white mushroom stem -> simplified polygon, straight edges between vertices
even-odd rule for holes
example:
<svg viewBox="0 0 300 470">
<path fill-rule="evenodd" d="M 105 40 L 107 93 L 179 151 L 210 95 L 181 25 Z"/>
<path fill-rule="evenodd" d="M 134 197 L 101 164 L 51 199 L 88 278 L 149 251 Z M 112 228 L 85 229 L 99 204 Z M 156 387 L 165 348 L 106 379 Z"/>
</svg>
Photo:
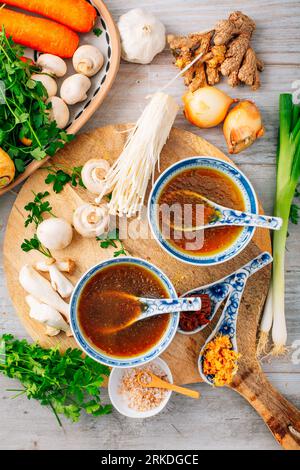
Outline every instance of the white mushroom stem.
<svg viewBox="0 0 300 470">
<path fill-rule="evenodd" d="M 49 272 L 52 288 L 59 293 L 61 297 L 65 299 L 69 297 L 72 293 L 74 289 L 74 287 L 72 283 L 63 275 L 57 267 L 55 263 L 49 266 Z"/>
<path fill-rule="evenodd" d="M 52 307 L 46 304 L 41 302 L 31 295 L 27 295 L 25 299 L 27 304 L 30 308 L 29 316 L 40 323 L 44 324 L 52 329 L 58 330 L 58 332 L 61 330 L 67 332 L 70 330 L 69 326 L 58 311 Z"/>
<path fill-rule="evenodd" d="M 87 203 L 82 205 L 75 210 L 73 217 L 73 224 L 76 231 L 84 237 L 90 238 L 97 237 L 108 231 L 110 221 L 110 217 L 108 213 L 108 208 L 107 204 L 103 204 L 99 206 Z"/>
<path fill-rule="evenodd" d="M 94 76 L 102 67 L 104 62 L 103 56 L 99 49 L 92 45 L 83 45 L 77 49 L 73 57 L 73 65 L 76 72 L 80 73 L 88 77 Z"/>
<path fill-rule="evenodd" d="M 41 302 L 46 304 L 63 314 L 68 320 L 69 317 L 69 306 L 58 294 L 53 288 L 48 280 L 39 274 L 32 266 L 28 265 L 24 265 L 21 269 L 19 275 L 19 281 L 25 291 L 37 299 Z"/>
<path fill-rule="evenodd" d="M 75 263 L 72 259 L 56 260 L 52 258 L 48 260 L 36 262 L 35 268 L 39 271 L 42 272 L 49 272 L 49 266 L 55 263 L 55 264 L 59 271 L 64 272 L 71 274 L 74 272 L 75 268 Z"/>
</svg>

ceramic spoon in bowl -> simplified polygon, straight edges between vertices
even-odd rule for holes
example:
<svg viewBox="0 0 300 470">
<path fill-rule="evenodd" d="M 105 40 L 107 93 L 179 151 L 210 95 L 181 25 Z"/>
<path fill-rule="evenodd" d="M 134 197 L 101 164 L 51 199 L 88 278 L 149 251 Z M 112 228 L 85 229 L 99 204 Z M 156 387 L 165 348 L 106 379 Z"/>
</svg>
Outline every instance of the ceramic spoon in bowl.
<svg viewBox="0 0 300 470">
<path fill-rule="evenodd" d="M 238 352 L 237 343 L 237 320 L 241 301 L 248 278 L 252 274 L 268 264 L 272 261 L 272 257 L 268 253 L 264 253 L 247 265 L 237 271 L 234 276 L 234 279 L 230 281 L 231 286 L 225 306 L 218 322 L 214 330 L 206 341 L 199 354 L 198 365 L 200 375 L 204 381 L 211 385 L 214 385 L 214 377 L 210 375 L 205 375 L 203 368 L 206 347 L 215 337 L 220 335 L 229 337 L 234 351 Z"/>
<path fill-rule="evenodd" d="M 273 259 L 269 252 L 264 252 L 255 258 L 238 270 L 222 279 L 205 286 L 194 289 L 183 295 L 188 297 L 192 295 L 199 296 L 208 295 L 211 305 L 211 311 L 209 317 L 208 316 L 209 323 L 202 325 L 191 331 L 186 331 L 178 329 L 179 332 L 185 334 L 194 334 L 206 328 L 213 319 L 223 302 L 228 296 L 231 291 L 235 288 L 239 279 L 235 279 L 238 273 L 248 271 L 248 278 L 257 272 L 265 266 L 271 263 Z"/>
<path fill-rule="evenodd" d="M 148 298 L 141 298 L 125 292 L 117 291 L 105 291 L 101 293 L 101 299 L 104 307 L 108 309 L 107 316 L 109 319 L 109 323 L 97 328 L 97 332 L 101 334 L 111 334 L 124 329 L 139 321 L 147 319 L 151 317 L 164 314 L 177 313 L 182 311 L 186 312 L 201 311 L 201 298 L 197 297 L 189 297 L 173 299 L 169 298 L 156 299 Z M 108 311 L 112 309 L 119 314 L 112 318 Z"/>
<path fill-rule="evenodd" d="M 180 197 L 183 198 L 184 204 L 191 204 L 188 201 L 196 200 L 204 206 L 204 221 L 200 224 L 195 224 L 185 225 L 185 223 L 176 224 L 170 224 L 171 228 L 178 231 L 185 232 L 193 232 L 209 228 L 226 225 L 235 226 L 255 226 L 275 230 L 279 230 L 282 225 L 282 219 L 277 217 L 249 213 L 228 208 L 214 202 L 194 191 L 182 189 L 170 191 L 169 194 L 173 196 L 178 203 Z"/>
</svg>

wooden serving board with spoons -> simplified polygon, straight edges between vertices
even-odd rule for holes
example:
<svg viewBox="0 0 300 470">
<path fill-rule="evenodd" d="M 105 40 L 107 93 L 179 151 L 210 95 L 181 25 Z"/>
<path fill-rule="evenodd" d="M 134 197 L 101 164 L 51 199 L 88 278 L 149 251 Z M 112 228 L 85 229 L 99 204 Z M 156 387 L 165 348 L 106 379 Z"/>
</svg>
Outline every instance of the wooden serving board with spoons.
<svg viewBox="0 0 300 470">
<path fill-rule="evenodd" d="M 259 320 L 265 300 L 270 280 L 270 267 L 266 267 L 250 278 L 247 284 L 242 303 L 238 320 L 238 348 L 242 356 L 239 362 L 239 370 L 230 387 L 243 396 L 258 412 L 280 444 L 287 449 L 300 449 L 300 412 L 273 388 L 265 376 L 256 357 L 256 339 Z M 25 253 L 20 248 L 23 239 L 34 235 L 31 228 L 24 229 L 25 205 L 33 199 L 32 191 L 36 192 L 49 190 L 51 194 L 48 198 L 56 215 L 62 216 L 71 221 L 73 211 L 81 202 L 93 199 L 85 190 L 68 186 L 59 194 L 54 194 L 49 186 L 43 183 L 48 171 L 41 169 L 31 176 L 23 186 L 15 202 L 8 222 L 4 246 L 4 264 L 9 292 L 17 312 L 28 333 L 44 347 L 49 347 L 59 344 L 62 350 L 76 346 L 75 340 L 62 334 L 57 337 L 49 337 L 44 334 L 44 327 L 30 318 L 25 300 L 25 294 L 18 281 L 18 274 L 21 266 L 27 263 L 33 263 L 42 257 L 37 252 Z M 180 294 L 199 286 L 213 282 L 236 270 L 263 251 L 271 251 L 269 231 L 258 229 L 247 248 L 235 258 L 223 264 L 208 268 L 185 265 L 166 254 L 153 239 L 125 240 L 124 245 L 129 254 L 149 260 L 162 269 L 170 278 Z M 125 124 L 97 129 L 79 136 L 52 160 L 53 165 L 79 166 L 91 158 L 105 157 L 112 163 L 119 155 L 126 139 Z M 218 319 L 218 314 L 214 322 L 203 331 L 193 336 L 177 335 L 168 349 L 162 356 L 168 363 L 174 376 L 174 382 L 180 384 L 196 383 L 201 381 L 197 367 L 197 357 L 202 345 L 212 330 Z M 174 128 L 161 156 L 161 171 L 179 159 L 198 155 L 214 156 L 222 159 L 229 160 L 222 152 L 201 138 L 189 132 Z M 77 267 L 71 278 L 74 283 L 90 266 L 113 256 L 113 248 L 101 249 L 98 242 L 92 239 L 84 239 L 75 233 L 73 243 L 62 253 L 52 253 L 58 258 L 70 257 L 76 261 Z"/>
</svg>

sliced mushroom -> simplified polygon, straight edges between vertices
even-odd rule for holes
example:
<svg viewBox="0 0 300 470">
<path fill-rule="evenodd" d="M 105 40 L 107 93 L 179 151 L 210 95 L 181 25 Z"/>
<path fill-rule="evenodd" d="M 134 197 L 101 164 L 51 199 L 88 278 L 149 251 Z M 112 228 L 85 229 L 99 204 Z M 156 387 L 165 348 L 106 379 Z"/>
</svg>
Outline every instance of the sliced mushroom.
<svg viewBox="0 0 300 470">
<path fill-rule="evenodd" d="M 67 78 L 62 84 L 60 92 L 60 95 L 64 102 L 69 105 L 73 105 L 79 102 L 84 101 L 87 97 L 87 92 L 91 86 L 91 82 L 89 78 L 82 74 L 76 74 Z"/>
<path fill-rule="evenodd" d="M 26 292 L 37 299 L 41 302 L 46 304 L 51 307 L 63 314 L 67 318 L 69 318 L 69 306 L 54 290 L 49 281 L 39 274 L 32 266 L 28 265 L 24 265 L 21 269 L 19 273 L 19 281 L 22 286 Z"/>
<path fill-rule="evenodd" d="M 51 107 L 48 111 L 49 119 L 52 121 L 56 121 L 58 128 L 63 129 L 66 127 L 69 121 L 70 115 L 69 109 L 65 102 L 60 98 L 56 96 L 53 96 L 47 100 L 46 103 L 47 104 L 51 103 Z"/>
<path fill-rule="evenodd" d="M 70 259 L 58 260 L 51 258 L 51 259 L 40 261 L 36 263 L 35 267 L 38 271 L 45 272 L 49 272 L 49 266 L 55 263 L 56 267 L 62 272 L 66 272 L 70 274 L 74 273 L 75 267 L 76 265 L 74 260 Z"/>
<path fill-rule="evenodd" d="M 77 49 L 73 57 L 73 65 L 76 72 L 80 73 L 88 77 L 94 76 L 102 67 L 104 62 L 103 56 L 99 49 L 92 45 L 83 45 Z"/>
<path fill-rule="evenodd" d="M 27 295 L 25 299 L 30 308 L 29 316 L 39 322 L 44 324 L 52 329 L 57 330 L 56 332 L 52 332 L 52 334 L 57 334 L 61 330 L 67 332 L 71 329 L 62 316 L 57 310 L 50 306 L 46 304 L 41 302 L 31 295 Z"/>
<path fill-rule="evenodd" d="M 67 247 L 71 243 L 73 235 L 73 230 L 71 224 L 62 218 L 52 217 L 47 219 L 40 223 L 37 229 L 37 236 L 40 241 L 44 246 L 50 250 L 61 250 Z"/>
<path fill-rule="evenodd" d="M 75 210 L 73 217 L 73 224 L 76 231 L 84 237 L 91 238 L 99 236 L 108 231 L 110 221 L 110 217 L 108 211 L 108 204 L 103 204 L 99 206 L 87 203 L 80 206 Z"/>
<path fill-rule="evenodd" d="M 32 80 L 41 82 L 46 90 L 47 92 L 47 97 L 50 98 L 56 95 L 57 91 L 57 84 L 55 80 L 53 78 L 46 74 L 33 74 L 31 77 Z"/>
<path fill-rule="evenodd" d="M 73 285 L 61 272 L 58 267 L 55 262 L 51 264 L 41 263 L 42 272 L 49 272 L 51 284 L 54 290 L 58 292 L 62 298 L 69 298 L 72 293 L 74 289 Z M 37 263 L 35 268 L 39 270 L 39 263 Z"/>
<path fill-rule="evenodd" d="M 107 160 L 101 159 L 91 159 L 86 162 L 83 167 L 81 173 L 82 180 L 84 184 L 89 191 L 94 194 L 100 194 L 105 188 L 104 179 L 110 169 L 110 165 Z M 104 195 L 108 193 L 107 190 Z"/>
<path fill-rule="evenodd" d="M 59 77 L 63 77 L 67 72 L 67 66 L 64 60 L 61 58 L 57 56 L 50 54 L 41 54 L 37 60 L 36 64 L 41 68 L 43 73 L 49 74 L 59 78 Z"/>
</svg>

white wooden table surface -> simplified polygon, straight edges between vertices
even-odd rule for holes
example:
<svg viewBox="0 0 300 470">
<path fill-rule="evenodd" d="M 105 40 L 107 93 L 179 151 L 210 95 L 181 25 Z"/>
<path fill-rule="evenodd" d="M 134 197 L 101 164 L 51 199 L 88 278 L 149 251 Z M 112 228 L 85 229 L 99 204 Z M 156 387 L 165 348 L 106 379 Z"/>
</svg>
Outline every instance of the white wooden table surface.
<svg viewBox="0 0 300 470">
<path fill-rule="evenodd" d="M 203 384 L 196 387 L 202 392 L 202 399 L 197 402 L 174 395 L 165 411 L 157 417 L 143 421 L 129 420 L 115 412 L 111 415 L 96 419 L 85 417 L 77 425 L 64 421 L 64 428 L 60 429 L 50 411 L 23 397 L 12 401 L 6 388 L 11 388 L 12 382 L 0 376 L 0 449 L 9 449 L 216 449 L 278 449 L 279 447 L 259 417 L 243 399 L 232 391 L 224 389 L 213 389 Z M 262 110 L 266 131 L 265 137 L 234 159 L 253 182 L 267 212 L 272 212 L 274 187 L 276 138 L 278 119 L 278 97 L 280 92 L 291 92 L 293 80 L 300 79 L 300 1 L 274 0 L 229 1 L 225 0 L 154 0 L 150 1 L 128 0 L 108 0 L 107 4 L 116 20 L 128 9 L 142 6 L 156 14 L 166 25 L 168 32 L 183 33 L 202 30 L 214 25 L 216 20 L 226 18 L 231 11 L 239 9 L 253 17 L 257 23 L 257 30 L 254 35 L 254 47 L 266 64 L 262 77 L 262 88 L 253 94 L 247 87 L 229 90 L 223 80 L 222 88 L 229 91 L 232 96 L 253 98 Z M 149 66 L 122 63 L 117 79 L 105 102 L 88 124 L 85 130 L 111 123 L 134 121 L 139 115 L 145 104 L 145 96 L 167 82 L 176 72 L 169 52 L 165 51 Z M 286 309 L 290 344 L 300 339 L 300 286 L 299 282 L 300 266 L 300 227 L 292 226 L 288 240 L 287 261 Z M 270 380 L 287 398 L 300 408 L 300 365 L 289 356 L 263 364 Z M 16 315 L 6 290 L 1 247 L 0 270 L 0 333 L 10 332 L 20 338 L 27 336 Z M 203 131 L 189 125 L 179 113 L 176 125 L 193 131 L 206 138 L 226 152 L 224 140 L 220 128 Z M 2 248 L 7 218 L 15 198 L 13 193 L 0 198 L 0 243 Z M 180 79 L 168 91 L 180 100 L 184 87 Z"/>
</svg>

